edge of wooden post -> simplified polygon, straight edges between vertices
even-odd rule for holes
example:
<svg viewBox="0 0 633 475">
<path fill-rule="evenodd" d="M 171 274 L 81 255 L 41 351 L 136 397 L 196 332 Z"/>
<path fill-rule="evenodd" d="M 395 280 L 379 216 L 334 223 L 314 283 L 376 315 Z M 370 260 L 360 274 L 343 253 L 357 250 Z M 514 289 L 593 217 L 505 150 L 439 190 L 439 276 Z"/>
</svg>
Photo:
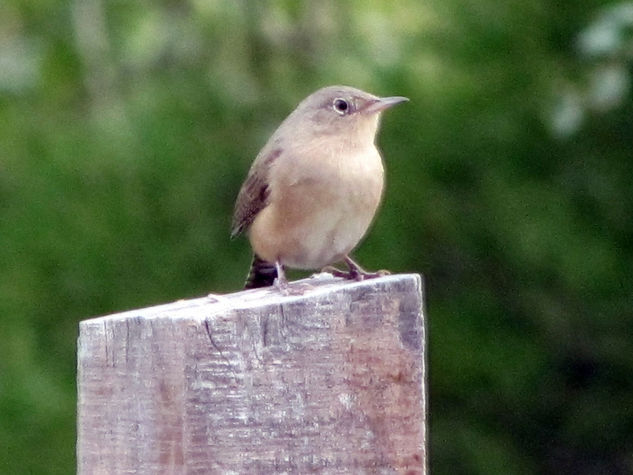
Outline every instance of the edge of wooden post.
<svg viewBox="0 0 633 475">
<path fill-rule="evenodd" d="M 426 329 L 421 276 L 414 274 L 399 274 L 358 282 L 343 281 L 327 275 L 292 283 L 291 290 L 302 289 L 303 295 L 282 295 L 272 287 L 186 300 L 81 321 L 78 343 L 78 473 L 117 473 L 136 468 L 144 472 L 199 473 L 265 473 L 330 469 L 342 474 L 370 471 L 415 474 L 426 473 L 427 457 Z"/>
</svg>

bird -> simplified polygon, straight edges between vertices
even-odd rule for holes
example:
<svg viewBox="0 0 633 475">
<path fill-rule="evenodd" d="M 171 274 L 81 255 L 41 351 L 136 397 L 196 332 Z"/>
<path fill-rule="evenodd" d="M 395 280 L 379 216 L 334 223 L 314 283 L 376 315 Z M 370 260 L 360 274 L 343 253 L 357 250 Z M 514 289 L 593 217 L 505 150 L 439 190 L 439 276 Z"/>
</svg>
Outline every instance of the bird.
<svg viewBox="0 0 633 475">
<path fill-rule="evenodd" d="M 365 235 L 373 220 L 382 198 L 384 186 L 384 170 L 382 157 L 375 143 L 381 113 L 390 107 L 410 100 L 402 96 L 380 97 L 350 86 L 335 85 L 321 88 L 304 99 L 279 126 L 255 158 L 237 196 L 231 227 L 231 238 L 246 232 L 253 250 L 253 260 L 244 288 L 249 289 L 274 285 L 281 290 L 289 288 L 284 269 L 325 269 L 336 276 L 358 280 L 384 275 L 387 271 L 367 272 L 349 256 Z M 326 266 L 345 261 L 348 272 Z"/>
</svg>

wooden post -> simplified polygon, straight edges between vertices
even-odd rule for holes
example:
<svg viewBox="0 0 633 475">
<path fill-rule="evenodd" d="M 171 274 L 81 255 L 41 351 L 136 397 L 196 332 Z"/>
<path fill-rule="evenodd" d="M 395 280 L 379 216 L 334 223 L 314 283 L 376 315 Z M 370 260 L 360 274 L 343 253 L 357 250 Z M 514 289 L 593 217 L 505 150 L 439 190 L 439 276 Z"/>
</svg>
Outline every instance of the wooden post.
<svg viewBox="0 0 633 475">
<path fill-rule="evenodd" d="M 385 473 L 426 474 L 425 332 L 420 275 L 396 275 L 353 283 L 332 278 L 317 278 L 292 284 L 292 289 L 310 284 L 303 295 L 284 296 L 271 288 L 185 301 L 81 321 L 78 345 L 78 474 L 214 474 L 335 473 L 340 474 Z"/>
</svg>

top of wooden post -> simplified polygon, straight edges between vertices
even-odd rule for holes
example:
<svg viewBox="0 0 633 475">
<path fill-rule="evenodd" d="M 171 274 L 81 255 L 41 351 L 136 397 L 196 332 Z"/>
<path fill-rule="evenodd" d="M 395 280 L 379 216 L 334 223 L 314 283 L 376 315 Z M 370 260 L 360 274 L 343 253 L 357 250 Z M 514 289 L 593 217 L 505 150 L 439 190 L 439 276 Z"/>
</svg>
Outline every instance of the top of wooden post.
<svg viewBox="0 0 633 475">
<path fill-rule="evenodd" d="M 271 288 L 249 290 L 221 296 L 208 296 L 81 321 L 78 345 L 78 435 L 77 452 L 78 474 L 159 473 L 349 473 L 401 473 L 409 475 L 426 473 L 426 414 L 424 320 L 422 310 L 421 277 L 412 274 L 387 276 L 355 283 L 326 276 L 290 283 L 290 296 Z"/>
<path fill-rule="evenodd" d="M 81 321 L 79 325 L 91 325 L 103 322 L 106 319 L 121 319 L 133 317 L 147 317 L 168 314 L 174 315 L 181 314 L 192 317 L 191 309 L 203 307 L 207 310 L 222 312 L 229 308 L 235 310 L 246 309 L 275 304 L 290 304 L 300 302 L 311 302 L 338 291 L 353 293 L 358 291 L 367 292 L 379 292 L 392 286 L 402 289 L 407 288 L 413 290 L 422 298 L 422 280 L 420 274 L 397 274 L 361 281 L 352 281 L 334 277 L 327 273 L 322 273 L 306 279 L 290 282 L 290 293 L 285 295 L 273 287 L 269 287 L 247 290 L 243 290 L 228 294 L 210 294 L 204 297 L 180 300 L 169 303 L 89 318 Z M 209 316 L 208 312 L 203 316 Z"/>
</svg>

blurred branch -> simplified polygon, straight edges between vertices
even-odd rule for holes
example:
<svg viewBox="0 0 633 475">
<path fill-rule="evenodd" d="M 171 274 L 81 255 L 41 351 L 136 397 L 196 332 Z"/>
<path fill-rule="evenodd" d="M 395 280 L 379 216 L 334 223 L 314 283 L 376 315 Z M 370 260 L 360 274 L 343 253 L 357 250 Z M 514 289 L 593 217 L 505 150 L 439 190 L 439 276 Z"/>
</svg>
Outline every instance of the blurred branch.
<svg viewBox="0 0 633 475">
<path fill-rule="evenodd" d="M 105 108 L 110 108 L 122 109 L 122 105 L 118 96 L 116 84 L 117 80 L 117 73 L 116 68 L 111 58 L 111 52 L 106 23 L 106 15 L 102 0 L 75 0 L 72 9 L 73 24 L 76 44 L 78 53 L 83 65 L 84 72 L 83 79 L 91 99 L 93 111 L 101 111 Z"/>
<path fill-rule="evenodd" d="M 558 96 L 550 117 L 550 127 L 557 136 L 569 136 L 579 131 L 586 117 L 591 113 L 604 113 L 620 107 L 630 95 L 632 78 L 630 72 L 633 61 L 633 2 L 622 2 L 609 5 L 599 10 L 590 24 L 579 33 L 577 40 L 577 46 L 581 59 L 586 64 L 585 72 L 581 79 L 581 84 L 571 83 L 564 86 Z"/>
</svg>

